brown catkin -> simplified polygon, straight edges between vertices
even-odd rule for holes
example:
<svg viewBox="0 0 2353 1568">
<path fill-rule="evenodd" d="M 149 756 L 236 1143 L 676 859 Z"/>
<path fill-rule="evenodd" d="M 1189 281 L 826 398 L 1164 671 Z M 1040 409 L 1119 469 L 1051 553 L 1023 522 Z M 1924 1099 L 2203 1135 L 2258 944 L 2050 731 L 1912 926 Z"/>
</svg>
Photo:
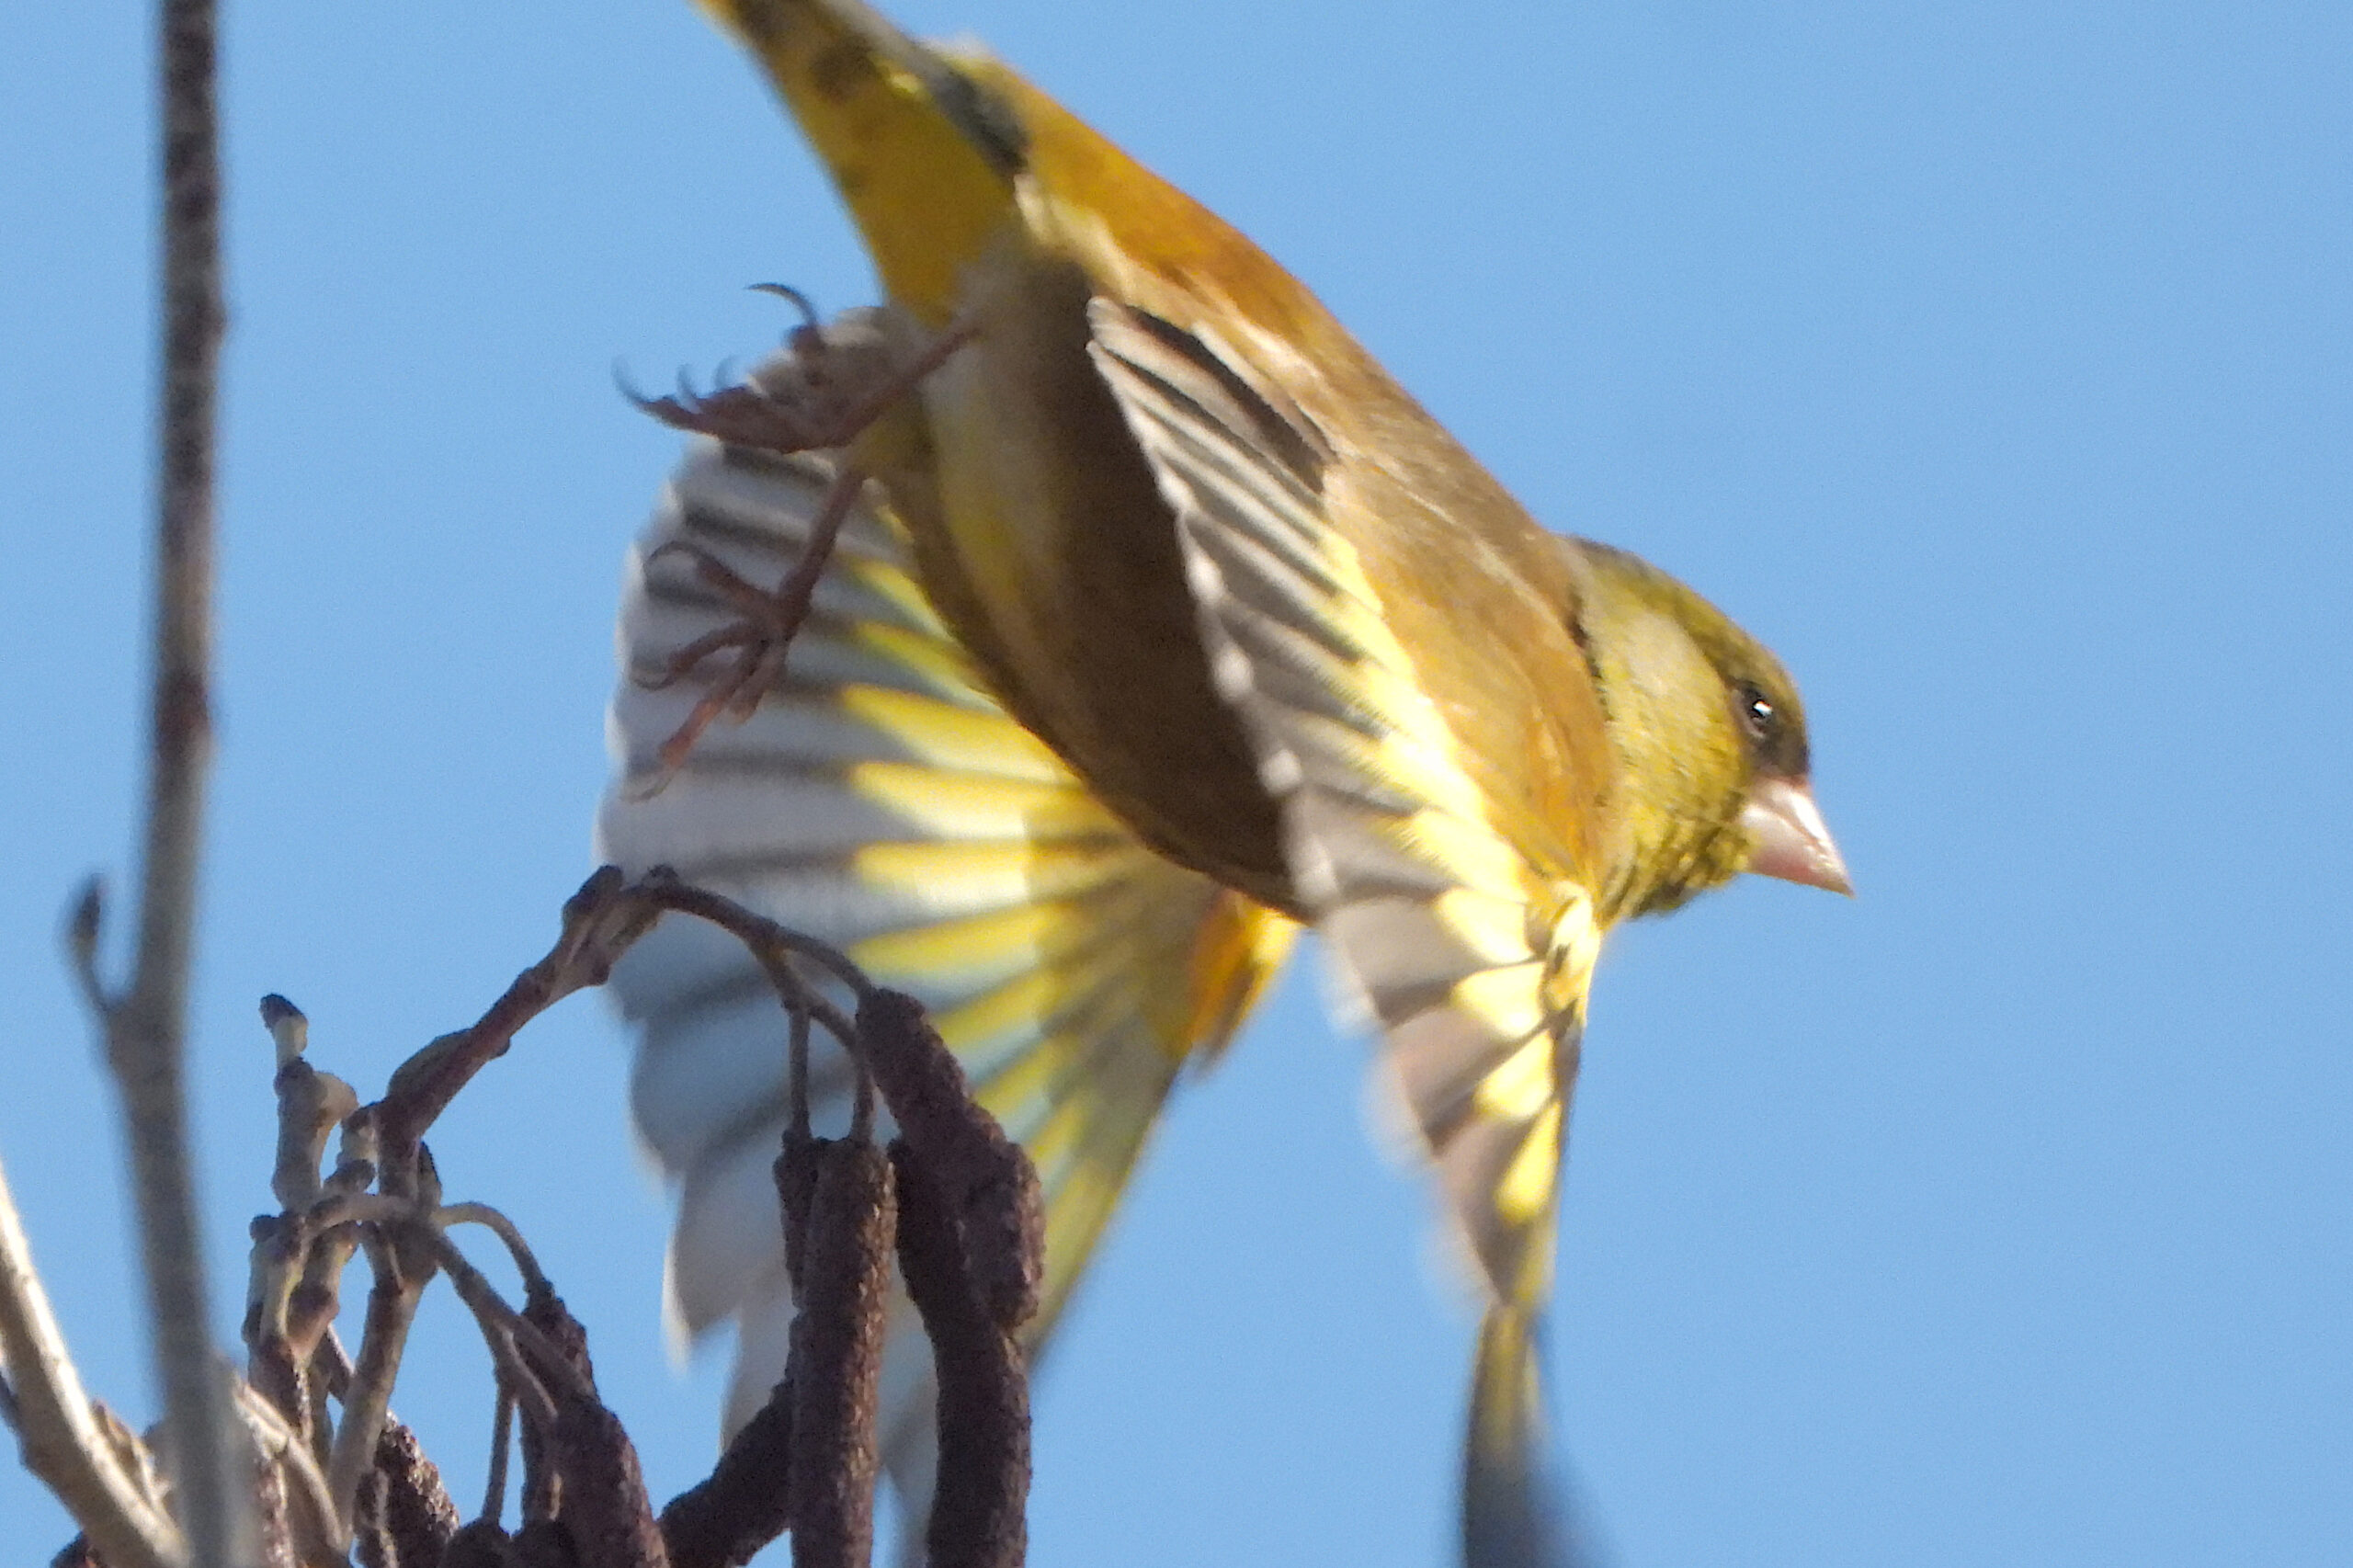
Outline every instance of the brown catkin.
<svg viewBox="0 0 2353 1568">
<path fill-rule="evenodd" d="M 461 1526 L 446 1548 L 438 1568 L 509 1568 L 509 1538 L 503 1527 L 494 1520 L 477 1519 Z"/>
<path fill-rule="evenodd" d="M 550 1445 L 550 1436 L 527 1420 L 520 1424 L 519 1444 L 522 1464 L 521 1517 L 524 1522 L 558 1517 L 563 1510 L 563 1473 Z M 585 1331 L 570 1313 L 560 1297 L 543 1287 L 529 1292 L 520 1316 L 543 1335 L 585 1383 L 593 1389 L 594 1380 Z"/>
<path fill-rule="evenodd" d="M 932 1344 L 938 1381 L 938 1466 L 926 1540 L 928 1568 L 1019 1568 L 1026 1555 L 1026 1499 L 1030 1478 L 1030 1427 L 1026 1355 L 1017 1336 L 992 1315 L 972 1277 L 950 1210 L 919 1154 L 903 1139 L 891 1147 L 899 1200 L 899 1257 L 902 1275 Z"/>
<path fill-rule="evenodd" d="M 597 1399 L 567 1390 L 555 1393 L 557 1415 L 551 1444 L 565 1479 L 561 1524 L 570 1536 L 582 1568 L 668 1568 L 668 1561 L 634 1449 L 619 1419 Z"/>
<path fill-rule="evenodd" d="M 383 1481 L 381 1524 L 404 1568 L 439 1563 L 460 1523 L 458 1511 L 448 1496 L 438 1469 L 426 1455 L 413 1431 L 400 1421 L 388 1419 L 380 1436 L 375 1459 L 375 1471 Z"/>
<path fill-rule="evenodd" d="M 1037 1314 L 1042 1281 L 1044 1211 L 1038 1178 L 1027 1154 L 970 1096 L 961 1069 L 915 997 L 880 988 L 867 994 L 858 1006 L 858 1024 L 868 1066 L 906 1142 L 919 1153 L 953 1213 L 974 1285 L 993 1319 L 1006 1329 L 1017 1328 Z"/>
<path fill-rule="evenodd" d="M 793 1387 L 790 1506 L 794 1568 L 866 1568 L 871 1557 L 873 1494 L 880 1465 L 876 1422 L 895 1221 L 890 1162 L 869 1140 L 822 1141 L 808 1229 L 801 1303 L 793 1323 L 788 1372 Z"/>
<path fill-rule="evenodd" d="M 733 1438 L 709 1478 L 674 1499 L 663 1509 L 659 1522 L 673 1568 L 739 1568 L 789 1527 L 792 1394 L 790 1380 L 778 1383 L 764 1406 Z"/>
<path fill-rule="evenodd" d="M 508 1546 L 504 1568 L 585 1568 L 567 1526 L 555 1519 L 542 1518 L 526 1521 L 517 1529 Z"/>
</svg>

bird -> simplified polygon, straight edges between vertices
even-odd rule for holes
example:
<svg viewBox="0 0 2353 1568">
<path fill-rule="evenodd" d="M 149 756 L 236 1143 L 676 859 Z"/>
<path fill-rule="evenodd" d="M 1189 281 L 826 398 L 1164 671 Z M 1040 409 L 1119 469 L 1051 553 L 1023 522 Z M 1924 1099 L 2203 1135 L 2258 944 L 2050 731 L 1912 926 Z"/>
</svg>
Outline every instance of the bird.
<svg viewBox="0 0 2353 1568">
<path fill-rule="evenodd" d="M 983 51 L 917 42 L 858 0 L 699 0 L 750 52 L 830 172 L 877 268 L 888 318 L 827 331 L 913 334 L 943 347 L 841 453 L 792 455 L 699 437 L 639 542 L 625 585 L 611 736 L 619 775 L 599 812 L 599 853 L 630 869 L 659 865 L 842 947 L 877 980 L 921 997 L 986 1106 L 1033 1154 L 1048 1201 L 1042 1342 L 1084 1270 L 1174 1085 L 1222 1052 L 1302 931 L 1317 934 L 1417 1138 L 1483 1301 L 1463 1449 L 1462 1554 L 1471 1568 L 1565 1563 L 1576 1553 L 1548 1469 L 1539 1358 L 1568 1125 L 1594 968 L 1606 934 L 1749 872 L 1848 893 L 1848 872 L 1813 798 L 1808 727 L 1796 684 L 1773 654 L 1699 594 L 1626 551 L 1544 529 L 1291 276 L 1249 240 Z M 760 971 L 711 931 L 667 921 L 620 961 L 611 985 L 638 1037 L 631 1093 L 639 1132 L 680 1188 L 666 1283 L 682 1327 L 738 1326 L 726 1424 L 746 1420 L 781 1369 L 791 1312 L 767 1171 L 786 1109 L 773 998 Z M 731 614 L 692 552 L 750 583 L 788 572 L 819 529 L 844 463 L 863 478 L 783 666 L 678 756 L 693 693 L 654 680 Z M 930 1481 L 929 1369 L 902 1302 L 884 1369 L 884 1461 L 918 1512 Z M 847 1065 L 835 1061 L 817 1086 L 846 1097 Z"/>
</svg>

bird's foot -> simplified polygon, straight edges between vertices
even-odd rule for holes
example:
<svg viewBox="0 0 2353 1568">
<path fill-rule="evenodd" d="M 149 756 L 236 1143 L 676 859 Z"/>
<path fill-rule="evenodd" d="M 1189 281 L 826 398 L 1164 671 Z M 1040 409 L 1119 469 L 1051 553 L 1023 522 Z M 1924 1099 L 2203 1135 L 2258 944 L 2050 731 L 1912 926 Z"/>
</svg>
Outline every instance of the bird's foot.
<svg viewBox="0 0 2353 1568">
<path fill-rule="evenodd" d="M 841 467 L 811 525 L 801 556 L 774 588 L 764 588 L 745 578 L 706 547 L 685 540 L 667 540 L 645 558 L 647 570 L 672 554 L 690 562 L 695 578 L 735 612 L 732 619 L 678 649 L 656 670 L 637 679 L 646 689 L 666 689 L 692 675 L 710 658 L 733 650 L 733 663 L 716 677 L 656 754 L 658 767 L 643 793 L 656 793 L 684 763 L 692 747 L 712 722 L 723 716 L 733 723 L 748 719 L 782 674 L 789 646 L 812 610 L 816 587 L 831 557 L 839 530 L 865 480 L 853 465 Z"/>
<path fill-rule="evenodd" d="M 975 335 L 976 323 L 963 317 L 936 334 L 926 332 L 902 312 L 892 309 L 852 311 L 822 324 L 806 297 L 783 284 L 755 285 L 798 306 L 804 320 L 786 337 L 785 353 L 761 365 L 742 381 L 699 392 L 682 374 L 676 394 L 648 399 L 625 387 L 623 391 L 642 410 L 669 426 L 741 447 L 785 454 L 847 448 Z"/>
<path fill-rule="evenodd" d="M 848 448 L 975 334 L 969 319 L 931 334 L 894 309 L 853 311 L 823 324 L 804 295 L 779 284 L 760 287 L 797 305 L 803 318 L 789 335 L 784 349 L 740 381 L 699 393 L 683 377 L 676 395 L 648 399 L 622 387 L 637 406 L 667 425 L 741 448 L 787 454 Z M 775 588 L 764 588 L 747 580 L 705 547 L 674 539 L 649 554 L 647 567 L 674 553 L 691 562 L 695 577 L 735 613 L 733 619 L 688 643 L 640 682 L 652 690 L 669 687 L 695 674 L 708 659 L 732 653 L 733 657 L 657 753 L 657 765 L 641 793 L 655 794 L 674 777 L 700 736 L 719 719 L 743 722 L 781 676 L 789 645 L 807 616 L 839 529 L 868 476 L 847 452 L 834 460 L 835 480 L 811 526 L 802 556 Z"/>
</svg>

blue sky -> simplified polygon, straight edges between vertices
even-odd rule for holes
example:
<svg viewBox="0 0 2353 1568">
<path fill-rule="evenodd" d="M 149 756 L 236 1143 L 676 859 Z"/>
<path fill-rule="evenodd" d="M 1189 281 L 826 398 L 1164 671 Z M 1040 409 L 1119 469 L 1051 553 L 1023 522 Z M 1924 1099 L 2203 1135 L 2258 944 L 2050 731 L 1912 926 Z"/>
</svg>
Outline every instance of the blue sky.
<svg viewBox="0 0 2353 1568">
<path fill-rule="evenodd" d="M 2353 12 L 2325 5 L 1197 4 L 1179 7 L 928 0 L 896 10 L 921 31 L 975 34 L 1298 271 L 1543 519 L 1636 549 L 1711 594 L 1780 652 L 1806 688 L 1823 796 L 1861 898 L 1753 883 L 1620 937 L 1604 964 L 1575 1123 L 1553 1338 L 1558 1406 L 1595 1523 L 1622 1565 L 2318 1564 L 2353 1558 L 2353 1029 L 2347 1026 L 2353 435 Z M 613 392 L 617 358 L 649 383 L 773 343 L 783 314 L 742 285 L 781 278 L 842 308 L 873 289 L 829 193 L 749 69 L 685 6 L 233 6 L 227 79 L 233 188 L 218 790 L 196 1031 L 217 1319 L 233 1329 L 249 1215 L 267 1201 L 268 1053 L 253 1003 L 281 990 L 311 1012 L 318 1061 L 367 1087 L 538 954 L 587 861 L 619 562 L 676 447 Z M 1302 965 L 1225 1064 L 1184 1096 L 1043 1381 L 1034 1562 L 1444 1562 L 1471 1315 L 1435 1257 L 1429 1199 L 1366 1131 L 1363 1043 L 1332 1035 Z M 55 953 L 58 914 L 82 874 L 125 864 L 134 801 L 151 326 L 144 20 L 122 7 L 0 8 L 0 717 L 14 759 L 0 773 L 0 1150 L 92 1385 L 137 1418 L 149 1415 L 107 1091 Z M 708 1464 L 719 1363 L 665 1360 L 657 1304 L 665 1199 L 628 1141 L 620 1034 L 590 998 L 563 1007 L 469 1094 L 436 1142 L 451 1190 L 514 1212 L 595 1335 L 601 1375 L 665 1495 Z M 481 1352 L 444 1297 L 417 1352 L 449 1371 L 398 1401 L 471 1496 L 489 1420 Z M 42 1560 L 66 1528 L 29 1480 L 0 1465 L 6 1561 Z"/>
</svg>

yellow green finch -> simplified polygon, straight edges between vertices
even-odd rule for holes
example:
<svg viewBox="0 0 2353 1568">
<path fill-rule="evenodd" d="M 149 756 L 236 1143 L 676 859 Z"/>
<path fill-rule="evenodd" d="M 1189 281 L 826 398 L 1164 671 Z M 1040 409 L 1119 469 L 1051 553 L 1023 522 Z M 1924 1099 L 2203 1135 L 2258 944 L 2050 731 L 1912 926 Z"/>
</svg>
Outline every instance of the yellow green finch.
<svg viewBox="0 0 2353 1568">
<path fill-rule="evenodd" d="M 1550 1288 L 1561 1163 L 1590 980 L 1604 932 L 1751 870 L 1844 892 L 1846 871 L 1811 798 L 1807 729 L 1796 687 L 1773 655 L 1692 591 L 1625 552 L 1543 530 L 1289 275 L 1240 234 L 992 60 L 915 43 L 855 0 L 708 0 L 764 67 L 837 183 L 878 267 L 894 329 L 957 342 L 840 455 L 870 476 L 781 672 L 740 724 L 712 727 L 680 759 L 659 756 L 696 695 L 623 680 L 613 721 L 626 771 L 600 822 L 605 853 L 632 869 L 660 864 L 843 947 L 879 981 L 923 997 L 987 1106 L 1033 1153 L 1049 1197 L 1046 1333 L 1079 1275 L 1179 1070 L 1222 1048 L 1302 926 L 1315 927 L 1371 1020 L 1485 1294 L 1465 1471 L 1465 1558 L 1479 1568 L 1556 1561 L 1564 1550 L 1538 1475 L 1534 1332 Z M 790 1311 L 768 1173 L 784 1115 L 784 1057 L 771 992 L 722 937 L 670 922 L 628 959 L 614 982 L 642 1033 L 634 1089 L 640 1128 L 684 1187 L 669 1283 L 684 1325 L 741 1324 L 731 1422 L 749 1415 L 781 1369 Z M 707 580 L 663 544 L 691 543 L 752 581 L 777 580 L 799 556 L 832 472 L 821 461 L 699 441 L 642 546 L 622 617 L 623 660 L 642 678 L 728 619 Z M 931 1453 L 928 1372 L 919 1335 L 902 1324 L 886 1373 L 885 1459 L 920 1506 Z"/>
</svg>

